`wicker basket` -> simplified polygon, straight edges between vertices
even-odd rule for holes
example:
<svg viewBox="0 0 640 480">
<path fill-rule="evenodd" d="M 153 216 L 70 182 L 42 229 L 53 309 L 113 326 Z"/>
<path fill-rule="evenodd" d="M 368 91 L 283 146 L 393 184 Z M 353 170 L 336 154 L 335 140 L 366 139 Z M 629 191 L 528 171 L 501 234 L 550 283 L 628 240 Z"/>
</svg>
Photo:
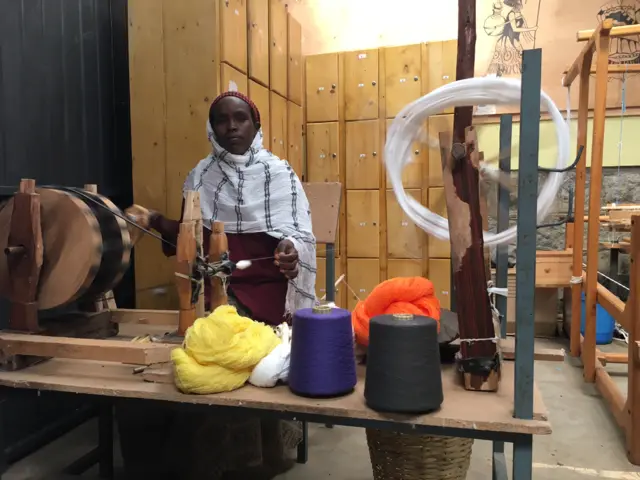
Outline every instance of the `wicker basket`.
<svg viewBox="0 0 640 480">
<path fill-rule="evenodd" d="M 405 434 L 372 429 L 366 429 L 367 439 L 373 471 L 374 480 L 462 480 L 466 478 L 470 463 L 473 439 L 452 437 L 417 435 Z"/>
</svg>

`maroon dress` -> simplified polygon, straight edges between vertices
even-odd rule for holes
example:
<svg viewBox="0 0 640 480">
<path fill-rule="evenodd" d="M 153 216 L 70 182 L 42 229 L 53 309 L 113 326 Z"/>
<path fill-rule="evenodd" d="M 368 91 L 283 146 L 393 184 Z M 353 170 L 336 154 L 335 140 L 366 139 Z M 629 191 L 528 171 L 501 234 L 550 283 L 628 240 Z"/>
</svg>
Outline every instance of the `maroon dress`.
<svg viewBox="0 0 640 480">
<path fill-rule="evenodd" d="M 278 244 L 279 240 L 265 233 L 244 233 L 242 234 L 227 234 L 230 256 L 231 260 L 235 261 L 256 259 L 249 268 L 242 270 L 235 270 L 230 278 L 228 292 L 243 308 L 253 320 L 276 326 L 284 322 L 285 304 L 288 282 L 286 278 L 275 265 L 273 257 Z M 157 216 L 151 220 L 150 226 L 161 234 L 163 238 L 172 243 L 176 244 L 180 221 L 170 220 L 162 216 Z M 204 254 L 208 253 L 210 230 L 204 228 Z M 163 251 L 166 256 L 175 256 L 175 249 L 163 242 Z M 205 281 L 205 302 L 209 304 L 210 292 L 209 283 Z"/>
</svg>

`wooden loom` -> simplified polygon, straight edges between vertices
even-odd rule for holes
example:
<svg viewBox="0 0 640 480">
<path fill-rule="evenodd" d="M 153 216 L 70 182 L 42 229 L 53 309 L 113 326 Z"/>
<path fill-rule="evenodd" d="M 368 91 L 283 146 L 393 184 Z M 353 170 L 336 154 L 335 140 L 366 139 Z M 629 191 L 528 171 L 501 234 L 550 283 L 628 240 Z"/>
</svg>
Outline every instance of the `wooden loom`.
<svg viewBox="0 0 640 480">
<path fill-rule="evenodd" d="M 138 231 L 127 226 L 119 209 L 106 198 L 97 194 L 96 186 L 85 186 L 85 190 L 70 188 L 36 188 L 35 181 L 22 179 L 18 193 L 4 205 L 0 212 L 0 244 L 6 256 L 0 256 L 0 293 L 12 302 L 8 329 L 0 332 L 0 368 L 17 370 L 53 357 L 118 362 L 142 366 L 169 362 L 171 350 L 182 341 L 184 333 L 197 317 L 204 315 L 204 298 L 203 279 L 194 275 L 202 243 L 202 227 L 198 193 L 188 192 L 177 244 L 176 284 L 180 300 L 180 310 L 166 312 L 117 309 L 111 292 L 129 267 L 132 245 L 140 236 Z M 156 324 L 175 331 L 163 332 L 149 343 L 134 343 L 118 334 L 122 324 L 137 324 L 147 329 Z M 221 223 L 215 222 L 210 241 L 210 261 L 219 262 L 226 254 L 226 237 Z M 213 308 L 228 301 L 220 277 L 213 276 L 211 280 Z M 45 312 L 74 303 L 78 306 L 74 312 L 56 315 Z"/>
<path fill-rule="evenodd" d="M 588 229 L 586 273 L 583 269 L 583 241 L 586 182 L 586 154 L 581 157 L 576 170 L 573 276 L 583 282 L 573 284 L 571 288 L 571 356 L 582 358 L 585 382 L 594 383 L 606 401 L 618 425 L 625 431 L 628 460 L 635 465 L 640 465 L 640 345 L 640 300 L 637 293 L 640 288 L 640 215 L 631 215 L 631 239 L 630 294 L 626 305 L 598 282 L 598 260 L 602 179 L 603 149 L 608 81 L 608 73 L 621 70 L 609 64 L 609 50 L 611 37 L 623 37 L 640 34 L 640 25 L 613 27 L 613 21 L 609 19 L 601 23 L 595 30 L 578 32 L 578 41 L 586 41 L 585 45 L 563 79 L 563 85 L 568 88 L 579 76 L 578 148 L 587 144 L 590 74 L 595 72 L 595 105 L 593 115 L 593 131 L 590 178 Z M 604 354 L 596 348 L 596 304 L 601 304 L 629 334 L 628 354 Z M 607 363 L 628 363 L 628 389 L 626 398 L 604 368 Z M 584 291 L 586 296 L 585 311 L 586 315 L 584 339 L 580 333 L 581 313 L 581 295 Z M 631 65 L 624 71 L 640 71 L 639 65 Z M 595 70 L 591 65 L 595 53 Z"/>
</svg>

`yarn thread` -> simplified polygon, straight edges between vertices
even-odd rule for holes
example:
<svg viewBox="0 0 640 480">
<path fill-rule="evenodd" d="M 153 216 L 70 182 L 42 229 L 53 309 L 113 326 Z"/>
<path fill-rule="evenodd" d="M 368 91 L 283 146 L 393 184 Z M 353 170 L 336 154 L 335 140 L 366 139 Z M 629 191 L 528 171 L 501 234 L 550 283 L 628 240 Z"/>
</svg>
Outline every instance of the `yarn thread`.
<svg viewBox="0 0 640 480">
<path fill-rule="evenodd" d="M 349 311 L 324 305 L 319 305 L 311 309 L 300 309 L 294 313 L 292 327 L 291 362 L 289 374 L 289 387 L 294 394 L 307 397 L 333 397 L 348 394 L 353 390 L 357 382 L 351 315 Z"/>
<path fill-rule="evenodd" d="M 438 323 L 433 318 L 403 314 L 375 316 L 370 322 L 368 355 L 364 395 L 368 406 L 374 410 L 384 412 L 409 413 L 425 413 L 438 409 L 443 401 L 442 379 L 438 338 Z"/>
</svg>

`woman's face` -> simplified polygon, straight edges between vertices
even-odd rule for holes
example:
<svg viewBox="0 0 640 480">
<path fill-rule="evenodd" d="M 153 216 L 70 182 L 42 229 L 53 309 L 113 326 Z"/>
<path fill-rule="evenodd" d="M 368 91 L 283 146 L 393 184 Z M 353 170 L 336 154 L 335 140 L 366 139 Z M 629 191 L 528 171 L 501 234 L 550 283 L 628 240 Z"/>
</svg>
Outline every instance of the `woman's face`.
<svg viewBox="0 0 640 480">
<path fill-rule="evenodd" d="M 244 154 L 250 147 L 257 132 L 256 127 L 254 123 L 249 105 L 240 98 L 230 96 L 221 99 L 215 106 L 212 112 L 212 128 L 219 144 L 226 150 L 233 154 L 240 155 Z"/>
</svg>

